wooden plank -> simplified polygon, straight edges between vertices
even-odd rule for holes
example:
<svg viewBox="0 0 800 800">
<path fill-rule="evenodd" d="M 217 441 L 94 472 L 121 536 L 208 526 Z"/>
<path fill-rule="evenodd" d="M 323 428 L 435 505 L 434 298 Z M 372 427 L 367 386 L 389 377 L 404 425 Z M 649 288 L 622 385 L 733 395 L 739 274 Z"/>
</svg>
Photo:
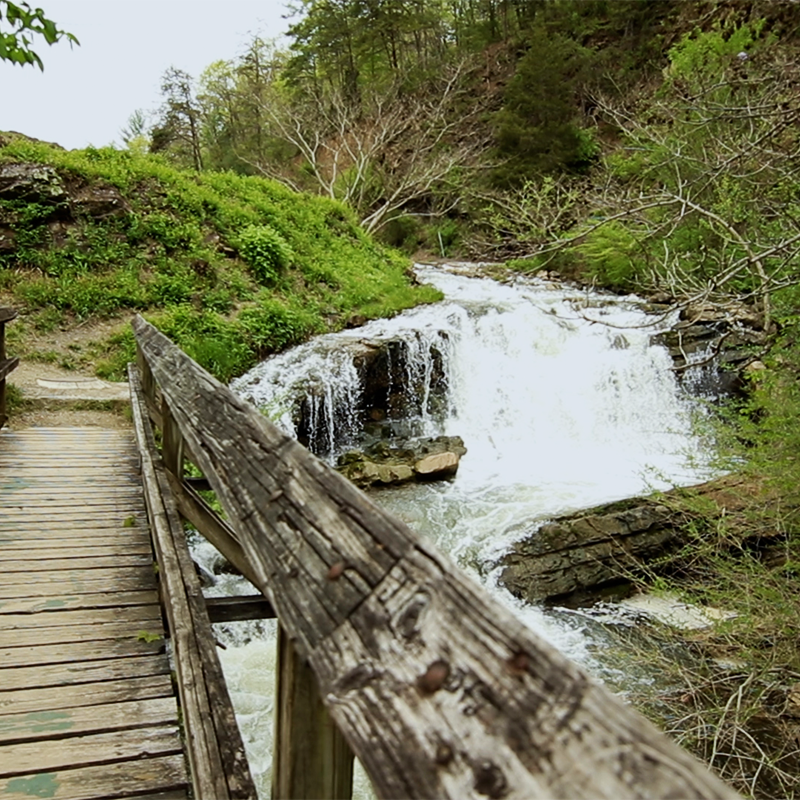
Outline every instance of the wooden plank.
<svg viewBox="0 0 800 800">
<path fill-rule="evenodd" d="M 48 579 L 48 573 L 16 573 L 14 577 L 19 583 L 0 583 L 0 600 L 11 598 L 31 598 L 60 596 L 67 592 L 71 595 L 104 593 L 114 591 L 131 591 L 152 590 L 156 585 L 154 572 L 148 569 L 132 571 L 110 571 L 106 570 L 78 571 L 71 573 L 59 572 L 59 582 Z"/>
<path fill-rule="evenodd" d="M 275 612 L 268 600 L 261 595 L 249 595 L 245 596 L 215 597 L 207 597 L 205 601 L 209 617 L 212 623 L 265 619 L 271 619 L 276 617 Z"/>
<path fill-rule="evenodd" d="M 71 770 L 67 769 L 42 773 L 29 777 L 12 778 L 5 785 L 3 800 L 31 800 L 31 797 L 46 797 L 50 800 L 87 800 L 94 798 L 130 797 L 130 791 L 122 787 L 134 786 L 141 792 L 155 792 L 185 788 L 187 780 L 183 757 L 178 754 L 156 758 L 140 759 Z"/>
<path fill-rule="evenodd" d="M 169 493 L 169 487 L 162 465 L 156 461 L 154 437 L 148 421 L 138 374 L 129 366 L 133 418 L 137 439 L 142 455 L 142 476 L 158 559 L 175 660 L 184 721 L 187 732 L 187 747 L 194 793 L 198 800 L 222 800 L 226 798 L 257 798 L 256 792 L 216 651 L 216 646 L 196 573 L 187 547 L 182 523 Z M 165 437 L 170 441 L 172 466 L 180 472 L 180 444 L 173 437 L 174 431 Z M 169 408 L 162 407 L 162 418 L 170 425 Z"/>
<path fill-rule="evenodd" d="M 105 705 L 20 713 L 0 716 L 0 743 L 8 744 L 18 742 L 50 740 L 69 735 L 106 732 L 154 726 L 175 724 L 178 719 L 178 709 L 174 696 L 114 703 Z"/>
<path fill-rule="evenodd" d="M 120 523 L 104 528 L 82 525 L 75 525 L 71 526 L 50 524 L 19 525 L 0 531 L 0 541 L 7 541 L 22 540 L 46 536 L 52 539 L 64 539 L 101 538 L 110 541 L 134 539 L 150 533 L 145 521 L 145 513 L 133 515 L 133 524 L 126 526 Z"/>
<path fill-rule="evenodd" d="M 103 659 L 122 658 L 131 656 L 155 655 L 164 652 L 165 644 L 164 640 L 148 641 L 137 639 L 135 635 L 127 638 L 71 643 L 63 643 L 26 647 L 10 647 L 5 643 L 0 644 L 0 668 L 31 666 L 41 664 L 58 664 Z"/>
<path fill-rule="evenodd" d="M 131 606 L 157 606 L 159 602 L 157 590 L 125 591 L 70 595 L 59 593 L 45 598 L 25 596 L 20 598 L 0 599 L 0 616 L 16 614 L 33 614 L 56 610 L 103 609 Z M 64 587 L 58 587 L 62 593 Z"/>
<path fill-rule="evenodd" d="M 111 516 L 124 519 L 137 513 L 143 513 L 144 509 L 141 498 L 107 497 L 93 497 L 89 495 L 79 495 L 63 501 L 57 497 L 44 498 L 20 497 L 7 497 L 0 509 L 4 524 L 16 521 L 26 524 L 45 517 L 56 523 L 71 518 L 79 519 L 82 524 L 90 523 L 95 515 L 102 518 Z"/>
<path fill-rule="evenodd" d="M 33 530 L 52 531 L 66 531 L 81 534 L 86 531 L 113 530 L 145 529 L 143 514 L 139 509 L 131 509 L 126 512 L 120 512 L 110 515 L 98 513 L 87 518 L 79 519 L 61 518 L 56 514 L 37 517 L 30 516 L 10 521 L 0 518 L 0 537 L 17 532 L 25 533 Z M 133 525 L 129 524 L 132 519 Z"/>
<path fill-rule="evenodd" d="M 135 731 L 115 732 L 74 737 L 57 740 L 43 749 L 39 743 L 30 743 L 0 746 L 0 778 L 6 778 L 34 773 L 47 773 L 68 768 L 72 770 L 111 762 L 135 760 L 173 754 L 181 753 L 181 744 L 178 727 L 174 726 L 163 726 L 155 728 L 142 728 Z"/>
<path fill-rule="evenodd" d="M 154 655 L 111 659 L 107 660 L 60 664 L 14 667 L 8 667 L 0 671 L 0 693 L 27 688 L 37 688 L 104 681 L 160 675 L 169 675 L 170 669 L 167 655 Z"/>
<path fill-rule="evenodd" d="M 131 504 L 114 508 L 110 507 L 93 509 L 84 512 L 76 511 L 63 512 L 58 509 L 54 509 L 46 513 L 39 513 L 30 508 L 26 513 L 5 511 L 0 522 L 0 531 L 13 530 L 18 527 L 25 528 L 36 526 L 47 526 L 51 527 L 59 526 L 79 529 L 90 526 L 96 528 L 107 527 L 122 528 L 126 519 L 141 513 L 141 505 Z"/>
<path fill-rule="evenodd" d="M 220 551 L 238 572 L 252 582 L 256 577 L 230 525 L 219 517 L 195 491 L 178 480 L 174 474 L 167 471 L 167 478 L 179 511 L 183 517 L 193 524 L 198 531 Z"/>
<path fill-rule="evenodd" d="M 12 573 L 46 572 L 51 573 L 63 571 L 84 570 L 91 570 L 105 568 L 152 567 L 153 559 L 149 554 L 143 555 L 134 553 L 125 555 L 97 556 L 84 557 L 77 555 L 73 557 L 56 560 L 50 559 L 15 560 L 3 561 L 2 571 L 7 574 L 9 581 L 13 579 Z"/>
<path fill-rule="evenodd" d="M 88 625 L 72 625 L 52 627 L 15 629 L 11 632 L 3 634 L 3 646 L 9 650 L 44 645 L 66 644 L 83 642 L 90 643 L 98 643 L 108 640 L 136 640 L 140 638 L 163 637 L 164 634 L 160 617 L 156 619 L 137 620 L 109 623 L 95 623 Z"/>
<path fill-rule="evenodd" d="M 82 625 L 93 625 L 105 623 L 122 623 L 161 620 L 160 606 L 156 603 L 148 605 L 137 605 L 114 608 L 97 608 L 65 610 L 48 603 L 49 607 L 36 613 L 11 614 L 5 613 L 0 614 L 0 631 L 15 631 L 33 628 L 48 628 L 57 626 Z"/>
<path fill-rule="evenodd" d="M 75 475 L 75 481 L 61 481 L 57 483 L 43 484 L 21 488 L 21 476 L 15 485 L 0 485 L 0 490 L 7 500 L 24 501 L 43 500 L 47 499 L 51 502 L 62 500 L 68 505 L 71 496 L 79 495 L 88 499 L 93 497 L 107 501 L 113 499 L 143 503 L 143 499 L 139 487 L 134 484 L 126 483 L 112 484 L 108 482 L 100 483 L 93 483 L 84 476 Z"/>
<path fill-rule="evenodd" d="M 0 717 L 11 714 L 99 705 L 122 702 L 138 701 L 156 697 L 173 697 L 171 677 L 167 674 L 152 676 L 145 676 L 123 679 L 64 686 L 33 688 L 22 690 L 0 692 Z M 1 677 L 5 671 L 0 671 Z"/>
<path fill-rule="evenodd" d="M 317 676 L 321 693 L 333 718 L 364 765 L 379 797 L 385 798 L 569 797 L 575 800 L 617 800 L 665 796 L 687 798 L 736 798 L 736 794 L 675 744 L 519 622 L 508 609 L 462 573 L 449 559 L 383 510 L 205 372 L 139 316 L 133 323 L 138 346 L 200 470 L 208 478 L 258 577 L 257 588 L 270 599 L 300 657 L 308 659 Z"/>
<path fill-rule="evenodd" d="M 152 563 L 152 550 L 149 540 L 142 536 L 140 542 L 131 542 L 121 538 L 117 542 L 107 541 L 91 544 L 91 540 L 80 540 L 73 542 L 68 539 L 55 539 L 32 541 L 18 540 L 6 541 L 0 536 L 0 561 L 11 560 L 16 561 L 23 557 L 27 560 L 79 558 L 120 555 L 149 555 Z"/>
</svg>

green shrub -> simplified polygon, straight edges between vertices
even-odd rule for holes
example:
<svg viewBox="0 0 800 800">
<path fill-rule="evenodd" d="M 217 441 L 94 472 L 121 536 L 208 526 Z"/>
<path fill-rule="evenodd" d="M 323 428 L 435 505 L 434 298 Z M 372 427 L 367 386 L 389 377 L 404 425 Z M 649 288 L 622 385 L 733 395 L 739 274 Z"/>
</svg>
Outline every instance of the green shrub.
<svg viewBox="0 0 800 800">
<path fill-rule="evenodd" d="M 625 291 L 632 291 L 641 272 L 639 264 L 643 257 L 638 241 L 628 228 L 618 222 L 610 222 L 589 233 L 577 249 L 584 261 L 584 270 L 587 277 L 595 280 L 605 287 Z"/>
<path fill-rule="evenodd" d="M 253 270 L 254 275 L 260 284 L 267 286 L 274 284 L 293 258 L 292 251 L 285 239 L 274 229 L 266 225 L 250 225 L 242 231 L 239 237 L 239 252 Z"/>
</svg>

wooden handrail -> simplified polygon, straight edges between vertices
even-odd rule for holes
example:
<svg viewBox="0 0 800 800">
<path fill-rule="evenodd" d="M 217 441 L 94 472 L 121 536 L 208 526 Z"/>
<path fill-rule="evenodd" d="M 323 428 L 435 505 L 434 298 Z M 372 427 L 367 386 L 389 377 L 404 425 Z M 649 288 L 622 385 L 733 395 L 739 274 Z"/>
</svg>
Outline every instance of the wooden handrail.
<svg viewBox="0 0 800 800">
<path fill-rule="evenodd" d="M 310 664 L 330 715 L 364 766 L 381 798 L 654 798 L 734 798 L 738 796 L 707 769 L 516 619 L 510 612 L 430 544 L 383 510 L 207 373 L 142 318 L 133 322 L 142 367 L 160 390 L 163 406 L 223 507 L 255 585 L 271 603 L 298 658 Z"/>
<path fill-rule="evenodd" d="M 4 426 L 8 418 L 6 412 L 6 376 L 18 366 L 19 362 L 19 358 L 7 358 L 5 346 L 5 324 L 16 318 L 17 312 L 10 308 L 4 307 L 0 307 L 0 429 Z"/>
</svg>

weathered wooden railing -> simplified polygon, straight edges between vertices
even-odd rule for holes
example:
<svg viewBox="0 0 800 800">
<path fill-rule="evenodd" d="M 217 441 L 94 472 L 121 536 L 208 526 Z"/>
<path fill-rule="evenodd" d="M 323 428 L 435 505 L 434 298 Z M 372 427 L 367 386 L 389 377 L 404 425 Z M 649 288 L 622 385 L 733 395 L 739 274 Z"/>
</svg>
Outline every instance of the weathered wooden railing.
<svg viewBox="0 0 800 800">
<path fill-rule="evenodd" d="M 733 798 L 738 796 L 701 765 L 523 625 L 453 563 L 212 378 L 153 327 L 138 317 L 134 324 L 143 383 L 153 416 L 162 424 L 164 461 L 183 514 L 211 533 L 215 544 L 255 585 L 276 609 L 282 631 L 272 797 L 342 797 L 350 790 L 347 749 L 313 709 L 320 696 L 333 722 L 362 762 L 379 796 L 383 798 L 702 798 Z M 192 498 L 181 467 L 186 456 L 199 467 L 223 507 L 229 523 L 204 519 L 211 512 Z"/>
<path fill-rule="evenodd" d="M 6 409 L 6 380 L 7 376 L 12 370 L 16 368 L 19 362 L 19 358 L 7 358 L 5 346 L 5 328 L 6 324 L 16 318 L 17 314 L 12 308 L 0 307 L 0 429 L 4 426 L 7 420 Z"/>
</svg>

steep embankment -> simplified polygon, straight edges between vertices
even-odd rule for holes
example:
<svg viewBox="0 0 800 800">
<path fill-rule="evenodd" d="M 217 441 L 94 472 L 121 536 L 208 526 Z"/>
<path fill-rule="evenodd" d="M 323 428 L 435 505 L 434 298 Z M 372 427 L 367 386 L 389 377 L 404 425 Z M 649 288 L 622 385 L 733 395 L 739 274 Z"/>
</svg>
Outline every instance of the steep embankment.
<svg viewBox="0 0 800 800">
<path fill-rule="evenodd" d="M 0 134 L 0 303 L 20 309 L 21 317 L 10 330 L 10 347 L 25 358 L 57 363 L 76 369 L 94 369 L 103 377 L 121 377 L 123 366 L 133 355 L 133 341 L 126 322 L 134 312 L 141 312 L 223 381 L 245 370 L 258 359 L 312 335 L 437 299 L 436 290 L 415 285 L 405 258 L 368 238 L 346 206 L 328 199 L 297 194 L 270 180 L 219 173 L 195 173 L 177 170 L 159 158 L 106 148 L 69 151 L 15 134 Z M 47 346 L 56 339 L 68 346 Z"/>
</svg>

